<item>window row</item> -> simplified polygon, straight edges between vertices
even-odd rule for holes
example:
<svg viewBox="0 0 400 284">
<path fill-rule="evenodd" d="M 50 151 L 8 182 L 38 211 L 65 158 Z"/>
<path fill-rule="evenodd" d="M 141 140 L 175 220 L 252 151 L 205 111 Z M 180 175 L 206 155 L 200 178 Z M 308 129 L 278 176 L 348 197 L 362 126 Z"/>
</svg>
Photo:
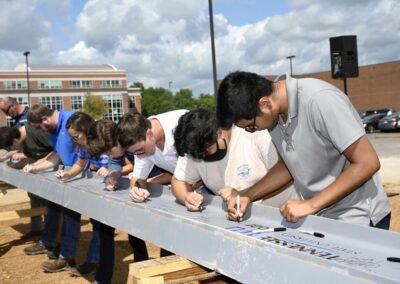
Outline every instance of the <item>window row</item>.
<svg viewBox="0 0 400 284">
<path fill-rule="evenodd" d="M 59 89 L 63 88 L 61 80 L 39 80 L 37 84 L 39 89 Z M 8 80 L 3 82 L 4 89 L 27 89 L 27 80 Z M 93 88 L 93 80 L 69 80 L 69 88 Z M 118 88 L 122 86 L 121 81 L 119 80 L 101 80 L 100 83 L 102 88 Z"/>
</svg>

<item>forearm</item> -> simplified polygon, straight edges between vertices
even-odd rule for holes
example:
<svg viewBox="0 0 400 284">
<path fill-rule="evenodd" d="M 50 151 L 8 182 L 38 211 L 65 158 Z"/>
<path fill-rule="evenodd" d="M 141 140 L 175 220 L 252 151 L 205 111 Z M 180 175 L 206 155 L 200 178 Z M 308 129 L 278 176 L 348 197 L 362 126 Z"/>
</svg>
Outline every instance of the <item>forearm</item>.
<svg viewBox="0 0 400 284">
<path fill-rule="evenodd" d="M 71 168 L 67 173 L 68 173 L 68 178 L 72 178 L 76 176 L 77 175 L 82 172 L 86 164 L 87 160 L 81 160 L 79 159 Z"/>
<path fill-rule="evenodd" d="M 192 186 L 186 182 L 176 179 L 174 175 L 171 180 L 171 188 L 172 192 L 176 198 L 181 204 L 185 204 L 185 199 L 188 193 L 193 191 L 192 188 Z"/>
<path fill-rule="evenodd" d="M 253 202 L 262 199 L 267 198 L 274 195 L 276 191 L 278 191 L 286 186 L 292 182 L 292 177 L 286 166 L 282 160 L 280 159 L 270 170 L 264 177 L 251 187 L 241 192 L 240 195 L 243 195 L 249 197 L 251 202 Z"/>
<path fill-rule="evenodd" d="M 137 187 L 144 188 L 142 189 L 147 189 L 148 185 L 147 181 L 143 179 L 140 179 L 136 177 L 131 177 L 130 179 L 130 183 L 132 187 L 136 186 Z"/>
<path fill-rule="evenodd" d="M 10 158 L 12 158 L 10 157 L 19 151 L 13 150 L 15 151 L 8 151 L 8 152 L 1 156 L 0 157 L 0 162 L 4 161 Z"/>
<path fill-rule="evenodd" d="M 35 171 L 40 171 L 52 168 L 60 164 L 60 159 L 58 155 L 54 152 L 51 152 L 45 157 L 37 161 L 33 164 L 34 170 Z"/>
</svg>

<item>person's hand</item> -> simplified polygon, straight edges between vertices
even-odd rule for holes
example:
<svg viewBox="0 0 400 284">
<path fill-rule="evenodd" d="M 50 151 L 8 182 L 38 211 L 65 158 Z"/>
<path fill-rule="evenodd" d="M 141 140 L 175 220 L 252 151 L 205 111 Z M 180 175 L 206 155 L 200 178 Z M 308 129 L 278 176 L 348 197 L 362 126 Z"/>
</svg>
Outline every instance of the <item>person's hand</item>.
<svg viewBox="0 0 400 284">
<path fill-rule="evenodd" d="M 109 170 L 107 168 L 103 167 L 101 167 L 96 173 L 96 175 L 100 176 L 105 177 L 109 174 Z"/>
<path fill-rule="evenodd" d="M 63 181 L 67 180 L 71 178 L 71 174 L 69 172 L 62 170 L 60 170 L 56 172 L 55 175 L 58 178 L 62 181 Z"/>
<path fill-rule="evenodd" d="M 20 160 L 27 157 L 24 155 L 26 154 L 22 153 L 19 152 L 14 154 L 11 156 L 12 161 L 13 160 Z"/>
<path fill-rule="evenodd" d="M 24 172 L 29 173 L 35 173 L 36 171 L 35 166 L 31 164 L 27 164 L 23 169 Z"/>
<path fill-rule="evenodd" d="M 131 186 L 131 189 L 129 190 L 129 194 L 132 201 L 137 202 L 143 202 L 150 196 L 150 192 L 146 189 L 141 188 L 136 186 Z"/>
<path fill-rule="evenodd" d="M 105 178 L 105 189 L 109 191 L 114 191 L 117 189 L 118 185 L 119 178 L 121 177 L 121 173 L 117 171 L 113 170 L 108 173 L 108 174 Z"/>
<path fill-rule="evenodd" d="M 308 215 L 313 214 L 317 211 L 311 206 L 311 204 L 309 200 L 288 200 L 281 206 L 280 211 L 282 215 L 287 221 L 295 223 L 296 222 L 301 218 Z"/>
<path fill-rule="evenodd" d="M 228 202 L 231 197 L 233 191 L 235 191 L 237 195 L 237 191 L 234 188 L 230 187 L 225 187 L 221 189 L 218 193 L 218 194 L 222 199 L 224 202 Z"/>
<path fill-rule="evenodd" d="M 237 221 L 239 222 L 243 220 L 243 217 L 250 203 L 250 198 L 246 196 L 240 196 L 238 192 L 234 189 L 231 193 L 231 197 L 229 199 L 227 203 L 228 209 L 228 213 L 227 218 L 232 221 Z M 240 209 L 241 210 L 237 211 L 238 205 L 237 206 L 237 201 L 239 201 L 240 205 Z"/>
<path fill-rule="evenodd" d="M 197 211 L 201 211 L 202 205 L 204 199 L 203 195 L 194 191 L 188 193 L 185 198 L 185 205 L 188 211 L 194 212 Z"/>
</svg>

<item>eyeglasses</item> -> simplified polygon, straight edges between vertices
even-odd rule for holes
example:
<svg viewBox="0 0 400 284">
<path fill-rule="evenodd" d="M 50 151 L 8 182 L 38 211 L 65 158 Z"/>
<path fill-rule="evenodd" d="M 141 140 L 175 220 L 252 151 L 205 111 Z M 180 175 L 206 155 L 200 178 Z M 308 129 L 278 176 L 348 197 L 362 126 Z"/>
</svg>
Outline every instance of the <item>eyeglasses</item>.
<svg viewBox="0 0 400 284">
<path fill-rule="evenodd" d="M 84 133 L 80 133 L 80 134 L 73 136 L 71 136 L 72 140 L 76 142 L 80 140 L 83 134 Z"/>
<path fill-rule="evenodd" d="M 248 133 L 253 133 L 257 131 L 258 129 L 259 128 L 255 125 L 257 116 L 258 109 L 256 108 L 254 116 L 253 124 L 251 125 L 249 125 L 244 127 L 245 131 L 250 132 Z"/>
</svg>

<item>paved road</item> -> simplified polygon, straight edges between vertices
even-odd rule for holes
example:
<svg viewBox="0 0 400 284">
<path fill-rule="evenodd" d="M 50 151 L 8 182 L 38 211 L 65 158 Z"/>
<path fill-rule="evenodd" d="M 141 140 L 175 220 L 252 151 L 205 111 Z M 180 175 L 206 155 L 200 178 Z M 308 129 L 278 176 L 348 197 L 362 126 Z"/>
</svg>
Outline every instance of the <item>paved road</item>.
<svg viewBox="0 0 400 284">
<path fill-rule="evenodd" d="M 380 158 L 400 158 L 400 133 L 396 132 L 398 133 L 379 133 L 367 134 L 368 137 L 375 148 Z"/>
</svg>

